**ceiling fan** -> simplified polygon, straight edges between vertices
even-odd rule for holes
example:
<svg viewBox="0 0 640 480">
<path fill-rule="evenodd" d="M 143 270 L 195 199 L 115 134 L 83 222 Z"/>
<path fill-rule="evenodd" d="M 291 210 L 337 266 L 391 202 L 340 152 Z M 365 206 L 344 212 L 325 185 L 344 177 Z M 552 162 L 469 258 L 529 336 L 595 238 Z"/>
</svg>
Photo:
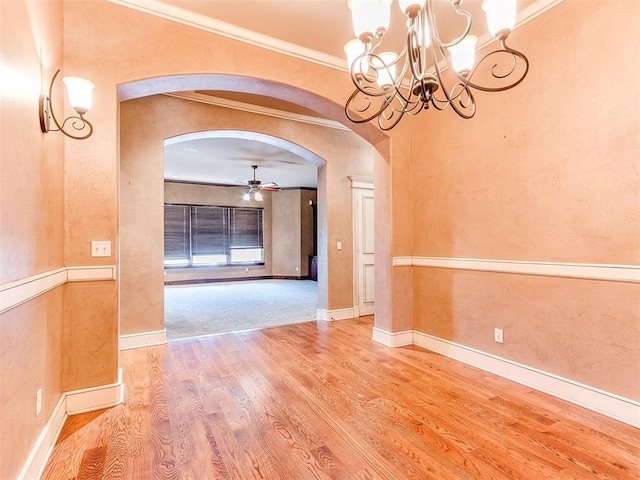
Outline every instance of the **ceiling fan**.
<svg viewBox="0 0 640 480">
<path fill-rule="evenodd" d="M 263 197 L 260 190 L 269 191 L 280 191 L 280 187 L 274 182 L 269 182 L 263 183 L 259 180 L 256 179 L 256 171 L 258 167 L 257 165 L 252 165 L 253 173 L 253 180 L 237 180 L 236 182 L 249 186 L 249 190 L 244 194 L 243 199 L 247 201 L 252 200 L 263 201 Z"/>
</svg>

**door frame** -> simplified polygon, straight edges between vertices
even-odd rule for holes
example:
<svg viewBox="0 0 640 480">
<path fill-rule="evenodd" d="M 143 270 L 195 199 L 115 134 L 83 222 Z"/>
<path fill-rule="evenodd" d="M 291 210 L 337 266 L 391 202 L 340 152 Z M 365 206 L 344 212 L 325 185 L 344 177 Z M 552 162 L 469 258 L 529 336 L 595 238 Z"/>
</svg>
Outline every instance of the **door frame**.
<svg viewBox="0 0 640 480">
<path fill-rule="evenodd" d="M 348 176 L 351 183 L 352 193 L 352 214 L 353 236 L 353 314 L 355 319 L 361 316 L 360 307 L 360 287 L 362 282 L 359 262 L 360 260 L 360 252 L 362 245 L 361 233 L 358 222 L 358 218 L 361 213 L 359 210 L 358 195 L 365 191 L 374 191 L 374 181 L 373 177 L 361 176 Z"/>
</svg>

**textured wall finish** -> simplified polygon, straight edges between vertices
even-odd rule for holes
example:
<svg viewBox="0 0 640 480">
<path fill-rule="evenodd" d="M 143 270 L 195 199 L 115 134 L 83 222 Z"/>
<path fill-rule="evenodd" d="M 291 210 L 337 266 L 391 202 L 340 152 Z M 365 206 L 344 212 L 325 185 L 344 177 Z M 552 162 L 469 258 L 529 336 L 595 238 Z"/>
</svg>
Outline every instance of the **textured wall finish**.
<svg viewBox="0 0 640 480">
<path fill-rule="evenodd" d="M 640 3 L 620 0 L 613 9 L 608 2 L 566 1 L 513 33 L 513 43 L 526 44 L 532 67 L 527 79 L 515 90 L 491 96 L 478 94 L 478 114 L 469 122 L 445 113 L 425 115 L 416 119 L 413 140 L 413 190 L 422 193 L 420 207 L 414 210 L 413 257 L 630 265 L 640 265 L 640 120 L 640 93 L 636 85 L 640 70 Z M 640 361 L 640 285 L 627 283 L 414 267 L 415 329 L 636 400 L 640 399 L 639 371 Z M 493 341 L 494 327 L 504 329 L 504 345 Z M 625 48 L 619 49 L 620 32 L 625 32 Z M 594 65 L 608 66 L 594 77 Z M 625 92 L 624 108 L 620 108 L 620 91 Z"/>
<path fill-rule="evenodd" d="M 162 208 L 165 192 L 162 179 L 163 140 L 190 132 L 224 129 L 256 132 L 282 138 L 307 149 L 332 165 L 319 168 L 319 184 L 330 190 L 326 197 L 327 207 L 319 221 L 326 224 L 327 242 L 344 241 L 343 251 L 329 249 L 322 260 L 330 273 L 319 281 L 326 284 L 326 296 L 319 294 L 319 304 L 331 309 L 352 307 L 351 283 L 352 279 L 352 231 L 348 174 L 370 175 L 373 167 L 374 149 L 351 132 L 333 129 L 208 105 L 166 96 L 153 96 L 121 103 L 120 205 L 121 259 L 120 326 L 122 335 L 163 329 L 163 253 L 161 243 L 163 232 L 163 215 Z M 299 245 L 295 253 L 295 264 L 275 268 L 276 260 L 272 258 L 272 265 L 264 265 L 272 272 L 264 274 L 296 276 L 295 267 L 302 255 Z M 286 190 L 272 195 L 297 196 L 296 203 L 295 224 L 300 225 L 300 192 Z M 292 220 L 291 215 L 284 215 L 276 222 L 286 224 Z M 285 258 L 277 252 L 278 261 L 288 262 L 289 254 Z M 292 227 L 278 228 L 277 236 Z M 321 178 L 328 175 L 328 181 L 323 183 Z M 150 118 L 148 112 L 157 112 Z"/>
<path fill-rule="evenodd" d="M 310 200 L 315 204 L 317 200 L 317 194 L 316 190 L 295 189 L 291 190 L 284 190 L 272 195 L 274 208 L 273 248 L 274 260 L 273 276 L 304 277 L 308 275 L 309 257 L 313 252 L 313 209 L 309 204 Z"/>
<path fill-rule="evenodd" d="M 301 230 L 301 220 L 300 213 L 301 209 L 300 200 L 300 190 L 285 190 L 272 195 L 272 199 L 274 207 L 273 214 L 274 225 L 273 236 L 273 255 L 274 261 L 273 274 L 277 276 L 294 276 L 299 275 L 301 248 L 300 234 Z"/>
<path fill-rule="evenodd" d="M 64 140 L 61 134 L 42 134 L 38 124 L 38 96 L 46 90 L 56 69 L 62 67 L 62 7 L 60 2 L 2 1 L 0 8 L 0 284 L 17 281 L 48 271 L 64 267 Z M 0 477 L 17 478 L 26 458 L 62 394 L 62 363 L 63 287 L 58 287 L 0 315 Z M 64 89 L 58 83 L 54 89 L 54 108 L 62 109 Z M 42 389 L 42 412 L 36 417 L 36 391 Z"/>
</svg>

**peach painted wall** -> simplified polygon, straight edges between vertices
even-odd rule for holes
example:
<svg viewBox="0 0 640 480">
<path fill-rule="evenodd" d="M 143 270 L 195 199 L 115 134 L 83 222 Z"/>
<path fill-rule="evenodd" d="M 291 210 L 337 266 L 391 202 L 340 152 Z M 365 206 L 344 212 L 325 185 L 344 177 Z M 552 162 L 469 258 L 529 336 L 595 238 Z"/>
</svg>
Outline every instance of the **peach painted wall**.
<svg viewBox="0 0 640 480">
<path fill-rule="evenodd" d="M 376 145 L 379 153 L 374 162 L 375 224 L 375 289 L 376 293 L 375 310 L 375 327 L 390 332 L 410 331 L 413 327 L 413 284 L 411 269 L 392 267 L 392 257 L 411 255 L 413 238 L 413 210 L 421 206 L 421 200 L 414 197 L 413 190 L 411 165 L 412 153 L 412 139 L 411 118 L 406 117 L 393 129 L 393 137 Z M 393 255 L 377 255 L 380 250 L 384 250 L 388 244 Z M 394 160 L 390 161 L 385 159 L 385 151 L 390 157 Z M 391 292 L 386 296 L 381 296 L 378 292 Z"/>
<path fill-rule="evenodd" d="M 38 119 L 38 101 L 40 93 L 48 91 L 50 81 L 57 68 L 62 68 L 62 6 L 60 2 L 11 1 L 0 4 L 0 285 L 24 279 L 36 274 L 64 267 L 64 137 L 58 133 L 42 134 Z M 58 287 L 0 315 L 0 452 L 0 478 L 16 478 L 62 393 L 62 344 L 64 287 Z M 36 418 L 36 391 L 41 388 L 43 393 L 43 411 Z M 60 110 L 63 101 L 61 84 L 56 84 L 54 107 Z"/>
<path fill-rule="evenodd" d="M 353 307 L 352 282 L 352 254 L 351 191 L 348 175 L 371 176 L 373 167 L 374 148 L 350 131 L 334 129 L 218 107 L 167 96 L 152 96 L 122 103 L 120 113 L 121 128 L 120 133 L 120 249 L 121 255 L 120 278 L 120 320 L 121 334 L 155 331 L 163 329 L 163 255 L 161 242 L 163 227 L 162 205 L 164 200 L 162 173 L 163 139 L 193 132 L 224 129 L 250 131 L 282 138 L 305 148 L 328 162 L 319 172 L 319 187 L 328 190 L 319 202 L 324 206 L 319 215 L 323 219 L 322 238 L 334 245 L 337 240 L 344 242 L 342 251 L 331 249 L 319 253 L 319 263 L 324 267 L 325 277 L 319 279 L 319 308 L 338 309 Z"/>
<path fill-rule="evenodd" d="M 273 256 L 274 260 L 273 271 L 274 275 L 279 276 L 293 276 L 300 275 L 299 270 L 297 273 L 295 268 L 300 269 L 301 248 L 300 233 L 301 229 L 300 202 L 300 190 L 285 190 L 272 195 L 272 199 L 274 207 L 273 216 L 274 221 L 273 240 Z"/>
<path fill-rule="evenodd" d="M 315 190 L 294 189 L 290 190 L 284 190 L 272 195 L 274 208 L 273 247 L 274 265 L 273 276 L 304 277 L 308 275 L 309 262 L 308 257 L 312 254 L 313 248 L 312 240 L 313 234 L 313 210 L 309 205 L 309 201 L 317 202 L 317 194 Z"/>
<path fill-rule="evenodd" d="M 165 268 L 165 281 L 182 281 L 201 280 L 272 276 L 272 193 L 267 191 L 263 192 L 264 202 L 248 202 L 242 199 L 247 189 L 243 187 L 224 187 L 208 185 L 199 185 L 170 182 L 164 182 L 164 202 L 169 203 L 181 203 L 201 205 L 235 206 L 242 207 L 249 206 L 263 208 L 263 223 L 264 265 L 216 267 L 180 268 Z M 150 240 L 145 236 L 142 241 L 146 243 Z M 127 220 L 121 217 L 121 224 Z M 248 273 L 244 270 L 248 268 Z"/>
<path fill-rule="evenodd" d="M 522 85 L 509 92 L 477 95 L 478 113 L 471 121 L 460 120 L 451 112 L 426 112 L 413 123 L 413 190 L 422 194 L 414 212 L 413 255 L 420 256 L 582 263 L 637 265 L 640 261 L 640 95 L 637 85 L 640 74 L 640 3 L 633 1 L 604 2 L 568 0 L 513 33 L 510 45 L 522 48 L 530 59 L 532 69 Z M 640 284 L 434 269 L 414 267 L 415 329 L 636 400 L 640 399 Z M 493 327 L 504 328 L 505 344 L 493 343 Z"/>
<path fill-rule="evenodd" d="M 121 93 L 129 86 L 128 99 L 166 90 L 149 83 L 133 85 L 129 82 L 173 75 L 195 75 L 210 73 L 219 76 L 204 78 L 198 87 L 257 93 L 288 100 L 324 114 L 328 117 L 346 123 L 342 107 L 351 90 L 350 79 L 344 72 L 249 45 L 107 2 L 63 1 L 65 66 L 76 74 L 91 79 L 97 85 L 90 117 L 95 129 L 93 136 L 82 142 L 66 142 L 67 161 L 65 181 L 68 191 L 66 201 L 66 261 L 68 265 L 117 263 L 118 205 L 118 85 Z M 102 284 L 97 290 L 80 287 L 67 296 L 68 323 L 81 335 L 100 334 L 99 346 L 113 353 L 98 359 L 93 352 L 98 346 L 91 342 L 70 352 L 71 369 L 84 371 L 72 374 L 72 378 L 95 378 L 91 385 L 77 384 L 77 388 L 115 381 L 118 370 L 114 367 L 106 378 L 100 365 L 104 361 L 112 366 L 117 350 L 117 302 L 118 289 L 113 282 Z M 375 156 L 375 163 L 386 163 L 392 171 L 406 159 L 391 163 L 388 136 L 369 124 L 350 125 L 356 133 L 376 147 L 381 154 Z M 104 259 L 90 259 L 88 245 L 96 239 L 113 241 L 114 256 Z M 342 294 L 351 289 L 335 288 L 320 292 L 319 304 L 343 306 Z M 377 316 L 387 324 L 393 324 L 388 316 L 393 310 L 392 289 L 377 288 L 380 304 L 390 305 Z M 381 264 L 390 264 L 390 234 L 378 237 L 377 255 L 381 256 Z M 384 208 L 392 208 L 391 202 L 376 202 L 377 215 L 391 218 Z M 377 281 L 392 284 L 390 269 L 386 268 L 377 276 Z M 83 308 L 91 309 L 98 325 L 83 319 Z M 340 266 L 339 254 L 327 252 L 330 266 Z M 168 81 L 176 85 L 189 77 L 171 77 Z M 389 181 L 390 177 L 380 177 L 378 187 Z M 326 209 L 338 210 L 340 206 L 329 204 Z M 332 240 L 335 235 L 330 231 L 325 233 Z M 344 200 L 337 195 L 335 203 Z"/>
</svg>

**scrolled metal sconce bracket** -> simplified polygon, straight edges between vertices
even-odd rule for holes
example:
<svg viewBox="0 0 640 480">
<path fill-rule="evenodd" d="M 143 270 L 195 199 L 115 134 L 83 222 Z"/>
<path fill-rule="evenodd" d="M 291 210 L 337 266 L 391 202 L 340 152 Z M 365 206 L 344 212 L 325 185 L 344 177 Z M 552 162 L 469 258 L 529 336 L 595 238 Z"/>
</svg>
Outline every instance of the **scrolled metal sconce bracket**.
<svg viewBox="0 0 640 480">
<path fill-rule="evenodd" d="M 85 139 L 91 136 L 93 132 L 93 126 L 84 116 L 87 110 L 75 107 L 78 116 L 71 116 L 66 118 L 60 123 L 55 114 L 51 102 L 53 86 L 56 79 L 61 72 L 58 68 L 51 81 L 48 96 L 44 94 L 40 94 L 39 109 L 40 126 L 43 133 L 47 133 L 51 131 L 59 131 L 68 137 L 80 140 Z M 75 132 L 84 132 L 77 135 L 65 128 L 69 125 Z M 57 128 L 51 128 L 51 119 Z"/>
</svg>

